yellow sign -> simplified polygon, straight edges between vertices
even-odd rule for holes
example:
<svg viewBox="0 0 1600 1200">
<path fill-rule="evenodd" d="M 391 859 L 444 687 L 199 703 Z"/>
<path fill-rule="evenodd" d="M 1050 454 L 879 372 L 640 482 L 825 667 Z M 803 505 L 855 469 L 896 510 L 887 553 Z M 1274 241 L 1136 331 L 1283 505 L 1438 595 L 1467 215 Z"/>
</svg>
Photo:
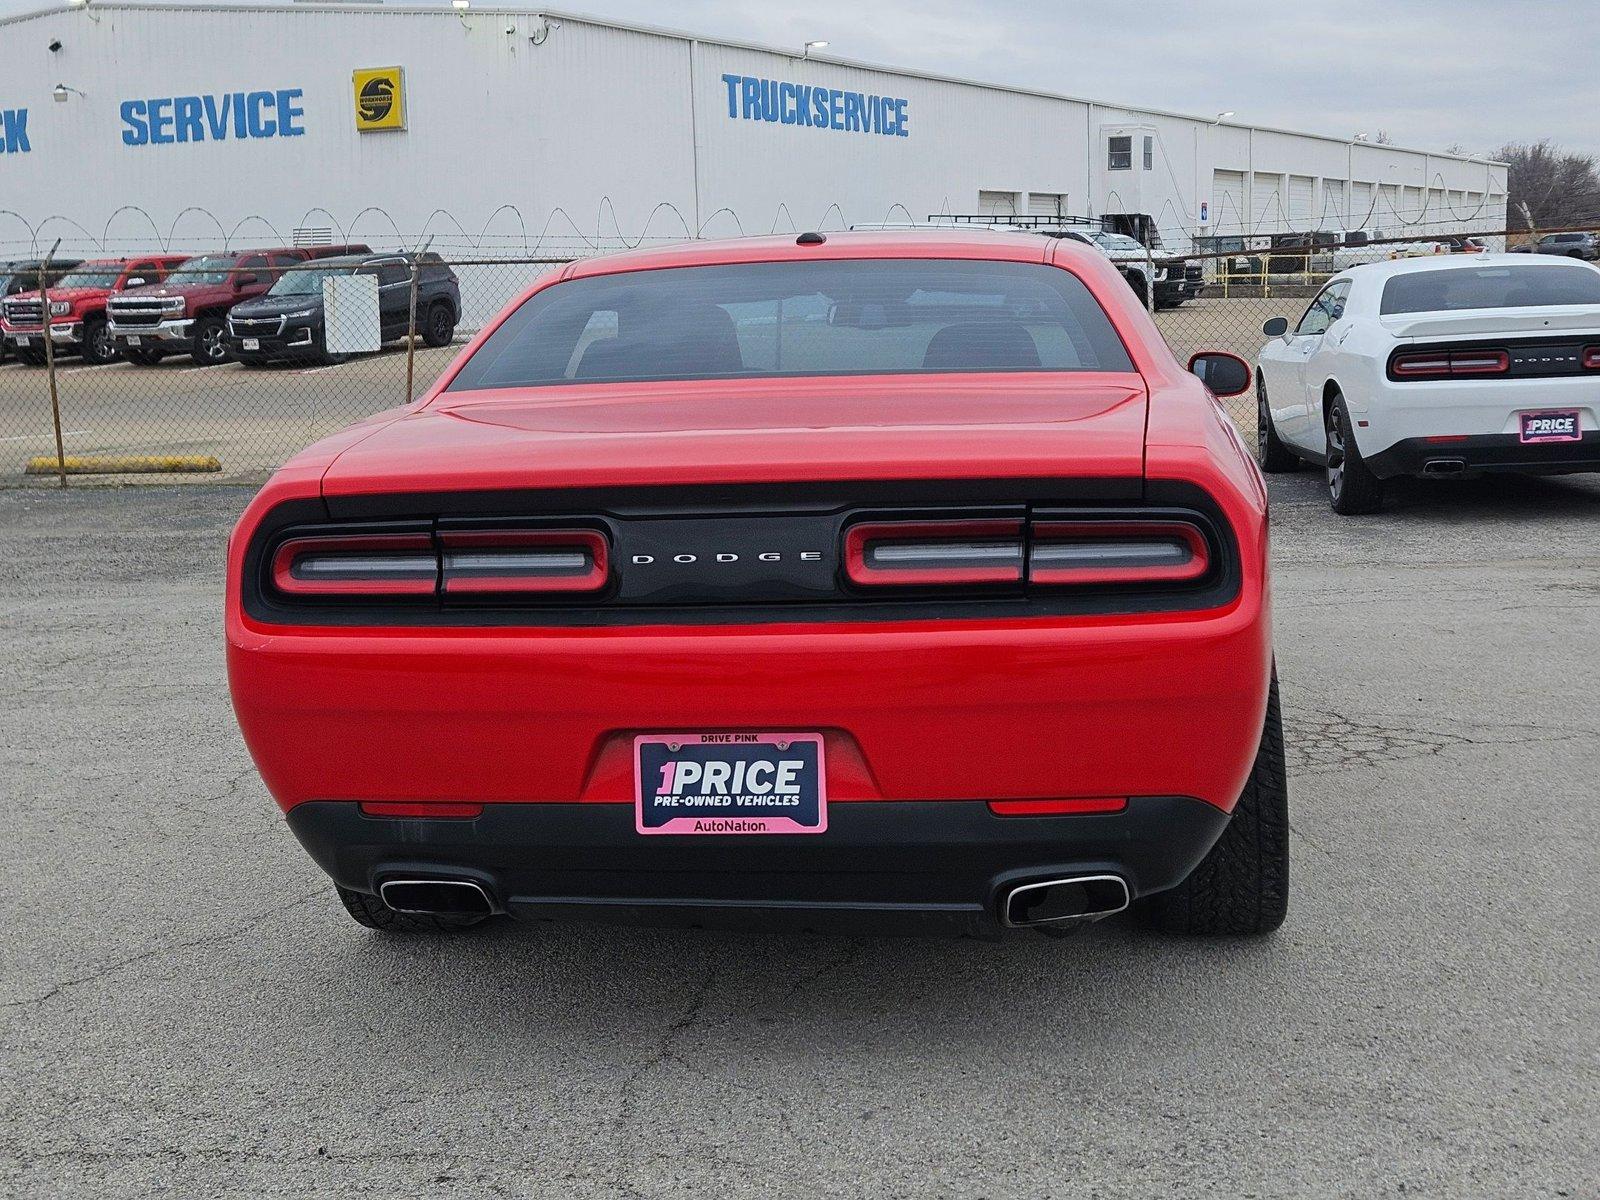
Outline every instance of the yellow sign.
<svg viewBox="0 0 1600 1200">
<path fill-rule="evenodd" d="M 353 75 L 353 89 L 356 124 L 359 133 L 406 129 L 406 114 L 403 67 L 392 67 L 354 70 Z"/>
</svg>

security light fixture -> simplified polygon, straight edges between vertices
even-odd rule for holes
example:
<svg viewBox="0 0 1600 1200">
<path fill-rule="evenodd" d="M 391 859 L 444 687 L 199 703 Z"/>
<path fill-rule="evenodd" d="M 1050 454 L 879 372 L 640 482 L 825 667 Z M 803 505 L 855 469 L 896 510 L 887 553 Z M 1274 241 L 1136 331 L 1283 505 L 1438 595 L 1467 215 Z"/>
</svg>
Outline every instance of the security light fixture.
<svg viewBox="0 0 1600 1200">
<path fill-rule="evenodd" d="M 1218 113 L 1212 124 L 1219 124 L 1224 120 L 1232 117 L 1236 115 L 1232 109 Z"/>
<path fill-rule="evenodd" d="M 813 40 L 805 42 L 802 57 L 808 59 L 810 52 L 814 49 L 825 49 L 830 43 L 826 40 Z"/>
<path fill-rule="evenodd" d="M 66 103 L 70 93 L 86 98 L 86 94 L 80 90 L 58 82 L 52 90 L 52 97 L 56 103 Z"/>
</svg>

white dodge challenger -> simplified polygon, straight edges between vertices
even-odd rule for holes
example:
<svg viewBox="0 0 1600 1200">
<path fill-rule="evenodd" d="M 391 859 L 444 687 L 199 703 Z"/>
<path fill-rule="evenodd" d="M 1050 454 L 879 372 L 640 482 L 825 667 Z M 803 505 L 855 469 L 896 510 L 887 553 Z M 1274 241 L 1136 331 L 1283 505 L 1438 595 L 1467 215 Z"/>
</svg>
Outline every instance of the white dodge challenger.
<svg viewBox="0 0 1600 1200">
<path fill-rule="evenodd" d="M 1331 506 L 1343 515 L 1373 511 L 1382 504 L 1384 480 L 1402 475 L 1435 476 L 1494 471 L 1552 474 L 1600 470 L 1600 268 L 1571 260 L 1502 253 L 1403 260 L 1357 266 L 1332 278 L 1293 327 L 1279 316 L 1262 326 L 1270 340 L 1258 354 L 1258 455 L 1263 470 L 1282 473 L 1309 461 L 1325 468 Z"/>
</svg>

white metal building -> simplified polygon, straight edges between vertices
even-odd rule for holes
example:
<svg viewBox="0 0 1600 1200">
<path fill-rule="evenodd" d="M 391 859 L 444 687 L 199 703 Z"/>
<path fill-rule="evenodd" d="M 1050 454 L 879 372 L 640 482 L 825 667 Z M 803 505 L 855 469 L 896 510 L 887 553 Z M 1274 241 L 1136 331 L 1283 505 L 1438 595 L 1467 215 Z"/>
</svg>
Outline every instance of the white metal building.
<svg viewBox="0 0 1600 1200">
<path fill-rule="evenodd" d="M 1198 237 L 1365 227 L 1393 237 L 1448 228 L 1504 229 L 1506 167 L 1490 161 L 1126 107 L 667 31 L 623 26 L 570 15 L 472 6 L 465 11 L 331 4 L 239 8 L 96 3 L 0 20 L 0 257 L 61 238 L 72 251 L 183 248 L 319 237 L 391 246 L 432 235 L 435 247 L 488 253 L 563 252 L 588 244 L 923 219 L 933 213 L 1148 214 L 1173 250 Z"/>
</svg>

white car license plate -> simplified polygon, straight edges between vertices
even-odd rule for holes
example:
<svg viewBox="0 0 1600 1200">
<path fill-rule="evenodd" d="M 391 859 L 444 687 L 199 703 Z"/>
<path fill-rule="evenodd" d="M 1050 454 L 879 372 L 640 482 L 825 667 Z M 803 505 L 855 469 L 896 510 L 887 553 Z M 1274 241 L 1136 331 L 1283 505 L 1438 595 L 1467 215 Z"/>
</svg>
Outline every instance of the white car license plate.
<svg viewBox="0 0 1600 1200">
<path fill-rule="evenodd" d="M 26 347 L 30 345 L 30 338 L 26 336 L 20 336 L 16 338 L 16 342 L 19 347 Z"/>
<path fill-rule="evenodd" d="M 1520 418 L 1521 442 L 1528 443 L 1579 441 L 1583 438 L 1579 425 L 1579 414 L 1575 411 L 1548 411 L 1533 413 L 1523 413 Z"/>
<path fill-rule="evenodd" d="M 246 351 L 259 351 L 260 347 L 260 342 L 258 338 L 252 338 L 246 337 L 241 340 L 242 349 Z"/>
<path fill-rule="evenodd" d="M 129 336 L 125 338 L 129 346 L 141 346 L 141 336 Z"/>
</svg>

